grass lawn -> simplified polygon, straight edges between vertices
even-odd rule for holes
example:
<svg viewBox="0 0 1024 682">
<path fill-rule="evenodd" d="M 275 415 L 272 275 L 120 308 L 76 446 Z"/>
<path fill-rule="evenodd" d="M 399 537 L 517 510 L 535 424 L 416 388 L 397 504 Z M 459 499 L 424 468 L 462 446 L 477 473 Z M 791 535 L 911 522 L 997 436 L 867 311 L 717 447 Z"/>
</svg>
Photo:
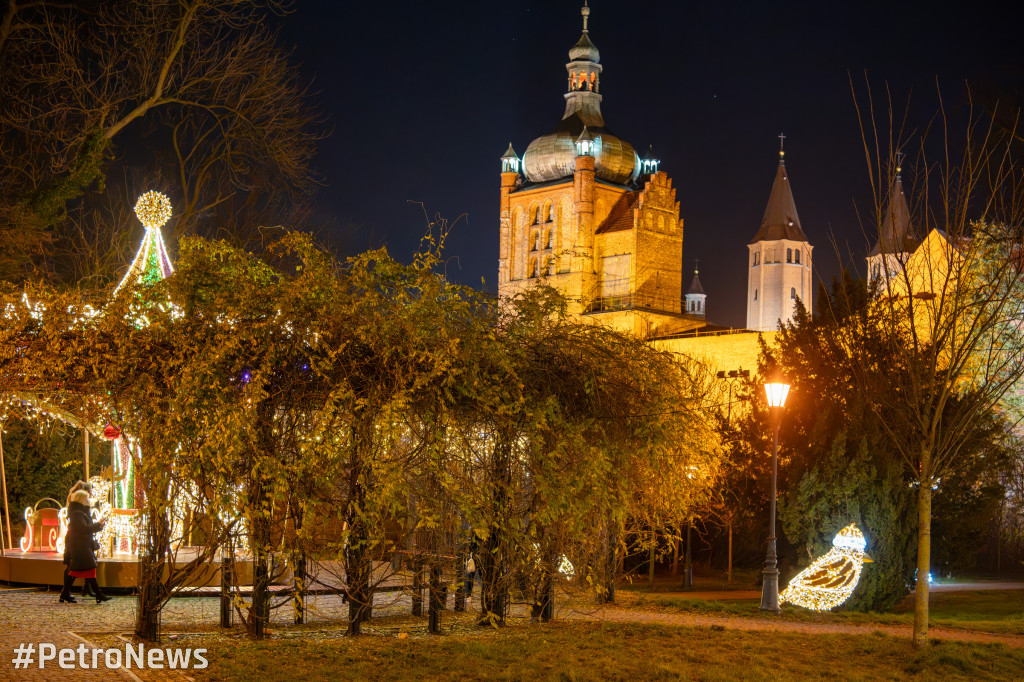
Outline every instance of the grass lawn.
<svg viewBox="0 0 1024 682">
<path fill-rule="evenodd" d="M 934 592 L 930 595 L 930 624 L 934 626 L 996 633 L 1024 635 L 1024 590 L 978 590 L 980 591 Z M 664 595 L 638 593 L 619 600 L 623 606 L 652 607 L 679 612 L 708 613 L 766 618 L 778 618 L 820 623 L 899 624 L 911 625 L 913 621 L 913 595 L 909 596 L 897 605 L 893 613 L 863 613 L 848 611 L 818 613 L 786 604 L 778 617 L 759 612 L 759 600 L 711 601 Z"/>
<path fill-rule="evenodd" d="M 694 591 L 760 590 L 761 586 L 762 574 L 760 569 L 736 569 L 733 573 L 732 581 L 728 580 L 725 572 L 712 572 L 702 575 L 694 575 Z M 617 589 L 632 592 L 677 592 L 684 593 L 682 586 L 683 577 L 681 573 L 673 576 L 662 573 L 657 574 L 652 588 L 647 576 L 635 573 L 631 575 L 629 579 L 618 584 Z"/>
<path fill-rule="evenodd" d="M 543 625 L 514 624 L 499 631 L 463 627 L 443 636 L 416 634 L 402 640 L 394 634 L 346 638 L 335 632 L 309 632 L 301 636 L 287 636 L 258 643 L 214 634 L 182 635 L 175 646 L 208 647 L 209 670 L 188 672 L 198 680 L 237 680 L 269 682 L 300 679 L 306 682 L 345 679 L 389 680 L 491 680 L 622 680 L 673 679 L 696 680 L 794 680 L 830 678 L 868 680 L 918 679 L 923 680 L 1017 680 L 1024 669 L 1024 650 L 997 645 L 937 641 L 919 653 L 907 641 L 879 633 L 860 636 L 746 632 L 717 628 L 691 628 L 648 625 L 574 622 Z M 384 628 L 378 630 L 395 632 L 401 628 Z M 415 625 L 422 634 L 422 620 Z"/>
</svg>

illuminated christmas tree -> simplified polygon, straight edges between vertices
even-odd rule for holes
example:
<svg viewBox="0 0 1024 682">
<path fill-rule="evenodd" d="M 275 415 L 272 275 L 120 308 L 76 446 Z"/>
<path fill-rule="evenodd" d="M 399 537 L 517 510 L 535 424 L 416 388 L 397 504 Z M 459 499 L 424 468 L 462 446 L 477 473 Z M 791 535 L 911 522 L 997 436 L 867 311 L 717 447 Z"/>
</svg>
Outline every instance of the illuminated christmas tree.
<svg viewBox="0 0 1024 682">
<path fill-rule="evenodd" d="M 173 267 L 168 256 L 160 228 L 167 222 L 171 215 L 171 206 L 169 198 L 160 192 L 150 191 L 142 195 L 137 202 L 134 211 L 146 229 L 144 239 L 128 271 L 115 290 L 115 295 L 128 283 L 152 284 L 161 280 L 173 273 Z"/>
</svg>

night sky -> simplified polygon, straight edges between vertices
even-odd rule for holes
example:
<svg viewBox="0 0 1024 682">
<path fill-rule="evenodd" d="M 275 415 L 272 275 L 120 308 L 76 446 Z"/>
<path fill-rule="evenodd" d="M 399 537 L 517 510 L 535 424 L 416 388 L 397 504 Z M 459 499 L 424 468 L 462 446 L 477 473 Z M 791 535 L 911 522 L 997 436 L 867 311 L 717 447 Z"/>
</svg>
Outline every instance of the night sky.
<svg viewBox="0 0 1024 682">
<path fill-rule="evenodd" d="M 847 73 L 863 84 L 864 70 L 879 89 L 887 82 L 900 103 L 911 93 L 913 123 L 923 127 L 936 107 L 935 82 L 938 77 L 948 106 L 964 107 L 963 79 L 990 89 L 1019 88 L 1024 81 L 1021 4 L 877 2 L 747 3 L 593 0 L 589 34 L 601 52 L 603 112 L 608 128 L 643 153 L 651 143 L 677 190 L 684 227 L 684 287 L 698 258 L 712 323 L 744 326 L 747 244 L 758 229 L 777 165 L 778 133 L 785 132 L 787 165 L 802 225 L 814 249 L 815 277 L 829 282 L 840 266 L 839 254 L 862 270 L 867 241 L 854 207 L 871 212 L 868 179 Z M 293 14 L 283 19 L 282 40 L 292 45 L 333 132 L 322 144 L 317 166 L 327 182 L 318 195 L 316 219 L 348 253 L 383 245 L 398 259 L 408 260 L 426 228 L 425 210 L 455 223 L 449 238 L 447 275 L 456 282 L 497 289 L 499 157 L 510 141 L 521 156 L 531 140 L 554 129 L 564 110 L 567 52 L 581 34 L 580 0 L 543 2 L 349 2 L 298 0 Z"/>
</svg>

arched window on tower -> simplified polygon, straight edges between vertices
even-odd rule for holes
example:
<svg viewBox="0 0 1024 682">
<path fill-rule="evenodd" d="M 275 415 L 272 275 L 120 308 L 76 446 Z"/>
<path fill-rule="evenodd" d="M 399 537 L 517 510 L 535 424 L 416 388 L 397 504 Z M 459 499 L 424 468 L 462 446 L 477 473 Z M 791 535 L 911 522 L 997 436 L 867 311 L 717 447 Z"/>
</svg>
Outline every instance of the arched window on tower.
<svg viewBox="0 0 1024 682">
<path fill-rule="evenodd" d="M 539 230 L 534 230 L 532 234 L 532 246 L 531 250 L 535 251 L 540 249 L 540 240 L 541 236 Z"/>
<path fill-rule="evenodd" d="M 796 264 L 800 264 L 801 260 L 800 249 L 796 249 L 795 252 L 794 261 Z"/>
<path fill-rule="evenodd" d="M 550 205 L 548 208 L 548 222 L 554 222 L 556 218 L 554 205 Z"/>
<path fill-rule="evenodd" d="M 537 277 L 539 274 L 539 268 L 537 259 L 531 259 L 530 277 Z"/>
<path fill-rule="evenodd" d="M 555 229 L 550 229 L 547 234 L 547 248 L 550 249 L 554 247 L 555 237 Z"/>
<path fill-rule="evenodd" d="M 795 287 L 791 287 L 791 300 L 795 300 L 797 297 Z"/>
<path fill-rule="evenodd" d="M 590 90 L 596 92 L 597 88 L 597 73 L 595 72 L 590 74 Z"/>
<path fill-rule="evenodd" d="M 786 262 L 788 263 L 792 263 L 792 254 L 793 254 L 792 250 L 793 249 L 787 248 L 786 253 Z"/>
<path fill-rule="evenodd" d="M 753 256 L 753 266 L 758 266 L 760 263 L 760 252 L 755 252 Z"/>
</svg>

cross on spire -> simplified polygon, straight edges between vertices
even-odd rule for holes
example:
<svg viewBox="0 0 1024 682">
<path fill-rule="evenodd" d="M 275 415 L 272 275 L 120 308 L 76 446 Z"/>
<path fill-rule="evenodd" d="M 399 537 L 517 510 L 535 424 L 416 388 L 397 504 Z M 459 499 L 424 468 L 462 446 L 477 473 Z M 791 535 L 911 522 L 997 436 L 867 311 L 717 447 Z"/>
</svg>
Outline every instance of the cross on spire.
<svg viewBox="0 0 1024 682">
<path fill-rule="evenodd" d="M 588 34 L 588 20 L 590 12 L 588 4 L 588 0 L 584 0 L 584 5 L 581 9 L 581 13 L 583 18 L 583 32 Z"/>
<path fill-rule="evenodd" d="M 695 259 L 695 275 L 699 273 L 699 259 Z"/>
<path fill-rule="evenodd" d="M 780 160 L 784 159 L 784 141 L 786 136 L 780 132 L 778 136 L 780 141 L 780 148 L 779 152 Z"/>
<path fill-rule="evenodd" d="M 896 173 L 898 178 L 901 173 L 901 169 L 903 161 L 905 154 L 901 151 L 896 151 Z"/>
</svg>

